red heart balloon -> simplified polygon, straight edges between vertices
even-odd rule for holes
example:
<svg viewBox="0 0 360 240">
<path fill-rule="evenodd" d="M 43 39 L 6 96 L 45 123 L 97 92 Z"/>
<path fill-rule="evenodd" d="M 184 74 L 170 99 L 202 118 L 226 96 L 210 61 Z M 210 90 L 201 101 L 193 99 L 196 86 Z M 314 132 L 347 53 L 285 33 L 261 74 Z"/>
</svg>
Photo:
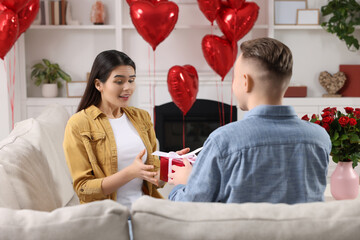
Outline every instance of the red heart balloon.
<svg viewBox="0 0 360 240">
<path fill-rule="evenodd" d="M 141 0 L 144 1 L 153 2 L 151 3 L 156 4 L 160 2 L 166 2 L 169 0 Z M 139 1 L 140 0 L 126 0 L 129 6 L 131 5 L 131 3 Z"/>
<path fill-rule="evenodd" d="M 238 9 L 242 7 L 242 6 L 245 1 L 246 0 L 227 0 L 229 6 L 234 9 Z"/>
<path fill-rule="evenodd" d="M 203 54 L 206 60 L 209 65 L 217 74 L 221 76 L 223 81 L 226 75 L 232 67 L 235 61 L 237 54 L 237 45 L 234 45 L 228 41 L 225 37 L 219 37 L 215 35 L 206 35 L 202 40 L 202 48 Z"/>
<path fill-rule="evenodd" d="M 29 1 L 30 0 L 0 0 L 0 2 L 8 8 L 16 13 L 20 12 L 26 5 Z"/>
<path fill-rule="evenodd" d="M 3 59 L 7 53 L 11 48 L 15 42 L 16 41 L 19 28 L 18 16 L 12 10 L 8 9 L 1 4 L 0 5 L 0 9 L 3 9 L 0 13 L 0 58 Z"/>
<path fill-rule="evenodd" d="M 159 43 L 160 43 L 170 34 L 174 27 L 177 21 L 178 17 L 179 8 L 175 3 L 171 2 L 160 2 L 155 5 L 149 2 L 143 1 L 138 1 L 131 4 L 130 9 L 130 15 L 133 23 L 138 32 L 152 47 L 154 52 Z"/>
<path fill-rule="evenodd" d="M 183 113 L 184 117 L 192 106 L 196 100 L 196 98 L 198 91 L 198 75 L 196 70 L 193 66 L 189 65 L 180 66 L 176 65 L 169 69 L 167 78 L 168 90 L 174 102 Z"/>
<path fill-rule="evenodd" d="M 257 4 L 252 2 L 244 2 L 242 9 L 235 9 L 223 7 L 219 10 L 217 19 L 216 20 L 219 27 L 226 37 L 232 42 L 236 42 L 248 33 L 252 28 L 257 19 L 259 11 L 259 8 Z"/>
<path fill-rule="evenodd" d="M 213 22 L 216 18 L 221 5 L 221 0 L 198 0 L 198 5 L 200 9 L 209 21 L 213 24 Z"/>
<path fill-rule="evenodd" d="M 18 13 L 19 24 L 19 28 L 18 37 L 29 28 L 31 24 L 34 20 L 36 17 L 39 10 L 39 0 L 30 0 L 26 6 Z"/>
</svg>

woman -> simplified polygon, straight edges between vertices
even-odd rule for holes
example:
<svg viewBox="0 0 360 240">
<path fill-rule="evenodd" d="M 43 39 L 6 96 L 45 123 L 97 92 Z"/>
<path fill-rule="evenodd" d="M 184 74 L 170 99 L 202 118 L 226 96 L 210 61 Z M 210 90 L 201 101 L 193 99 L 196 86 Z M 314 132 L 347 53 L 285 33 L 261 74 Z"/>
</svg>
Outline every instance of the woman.
<svg viewBox="0 0 360 240">
<path fill-rule="evenodd" d="M 134 62 L 124 53 L 114 50 L 100 52 L 94 61 L 88 81 L 87 86 L 76 113 L 69 120 L 66 127 L 63 146 L 67 163 L 73 179 L 73 185 L 81 203 L 104 199 L 112 199 L 130 208 L 132 203 L 138 198 L 144 194 L 158 198 L 162 198 L 156 189 L 159 184 L 158 172 L 160 159 L 150 154 L 156 150 L 156 139 L 150 116 L 146 111 L 132 107 L 128 107 L 129 100 L 135 89 L 136 68 Z"/>
</svg>

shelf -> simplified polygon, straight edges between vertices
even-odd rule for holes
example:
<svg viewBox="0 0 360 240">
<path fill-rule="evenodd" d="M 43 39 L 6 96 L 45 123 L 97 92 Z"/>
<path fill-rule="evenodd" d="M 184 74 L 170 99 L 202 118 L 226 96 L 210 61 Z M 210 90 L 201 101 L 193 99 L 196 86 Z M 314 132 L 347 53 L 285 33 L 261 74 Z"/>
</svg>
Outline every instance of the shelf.
<svg viewBox="0 0 360 240">
<path fill-rule="evenodd" d="M 115 25 L 33 25 L 28 29 L 41 30 L 115 30 Z"/>
<path fill-rule="evenodd" d="M 319 25 L 274 25 L 274 29 L 279 30 L 317 30 L 324 29 Z"/>
<path fill-rule="evenodd" d="M 190 30 L 197 29 L 211 29 L 211 24 L 207 24 L 209 25 L 175 25 L 175 28 L 173 29 L 192 29 Z M 123 24 L 122 29 L 130 30 L 134 30 L 136 28 L 132 25 L 124 25 Z M 255 29 L 268 29 L 268 25 L 256 25 L 252 28 Z M 214 26 L 214 30 L 218 30 L 219 28 L 215 23 Z"/>
</svg>

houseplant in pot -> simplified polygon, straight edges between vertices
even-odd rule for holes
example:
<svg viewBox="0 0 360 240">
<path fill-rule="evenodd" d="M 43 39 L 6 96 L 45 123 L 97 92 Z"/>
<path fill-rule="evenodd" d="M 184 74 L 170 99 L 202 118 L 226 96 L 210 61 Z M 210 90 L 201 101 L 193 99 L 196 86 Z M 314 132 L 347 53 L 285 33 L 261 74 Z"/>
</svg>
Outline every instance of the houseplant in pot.
<svg viewBox="0 0 360 240">
<path fill-rule="evenodd" d="M 328 16 L 330 17 L 328 21 L 324 21 L 321 25 L 324 29 L 330 33 L 336 34 L 339 39 L 345 41 L 346 44 L 349 50 L 353 51 L 358 50 L 360 46 L 358 40 L 354 35 L 355 29 L 356 26 L 360 26 L 360 4 L 355 0 L 329 0 L 327 5 L 321 7 L 321 12 L 323 16 Z"/>
<path fill-rule="evenodd" d="M 334 198 L 339 200 L 342 199 L 353 199 L 357 197 L 359 193 L 359 175 L 352 169 L 357 166 L 360 161 L 360 108 L 345 107 L 345 114 L 335 108 L 328 107 L 324 109 L 321 115 L 321 119 L 318 115 L 313 114 L 310 120 L 307 115 L 303 116 L 302 119 L 319 125 L 326 129 L 330 137 L 332 145 L 331 154 L 333 161 L 338 164 L 332 176 L 330 184 L 331 192 Z"/>
<path fill-rule="evenodd" d="M 67 73 L 63 71 L 57 63 L 52 63 L 46 59 L 42 59 L 42 62 L 36 64 L 32 67 L 31 78 L 35 83 L 36 87 L 42 85 L 42 93 L 43 97 L 57 97 L 58 93 L 58 88 L 62 88 L 62 83 L 60 79 L 62 79 L 67 82 L 71 82 L 71 77 Z"/>
</svg>

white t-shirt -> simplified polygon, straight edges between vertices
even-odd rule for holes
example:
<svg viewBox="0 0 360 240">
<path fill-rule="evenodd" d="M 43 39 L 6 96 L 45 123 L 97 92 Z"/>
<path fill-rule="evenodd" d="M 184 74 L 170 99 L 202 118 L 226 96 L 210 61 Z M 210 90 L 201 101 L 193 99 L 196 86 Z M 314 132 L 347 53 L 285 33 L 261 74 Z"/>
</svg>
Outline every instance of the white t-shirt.
<svg viewBox="0 0 360 240">
<path fill-rule="evenodd" d="M 118 165 L 118 171 L 119 171 L 132 164 L 135 158 L 145 147 L 138 133 L 126 115 L 127 114 L 123 114 L 120 118 L 114 119 L 109 119 L 114 134 L 117 147 Z M 143 195 L 142 186 L 143 180 L 139 178 L 135 178 L 126 184 L 121 187 L 117 190 L 117 202 L 128 207 L 130 209 L 133 202 Z M 147 156 L 146 152 L 142 159 L 145 163 Z"/>
</svg>

